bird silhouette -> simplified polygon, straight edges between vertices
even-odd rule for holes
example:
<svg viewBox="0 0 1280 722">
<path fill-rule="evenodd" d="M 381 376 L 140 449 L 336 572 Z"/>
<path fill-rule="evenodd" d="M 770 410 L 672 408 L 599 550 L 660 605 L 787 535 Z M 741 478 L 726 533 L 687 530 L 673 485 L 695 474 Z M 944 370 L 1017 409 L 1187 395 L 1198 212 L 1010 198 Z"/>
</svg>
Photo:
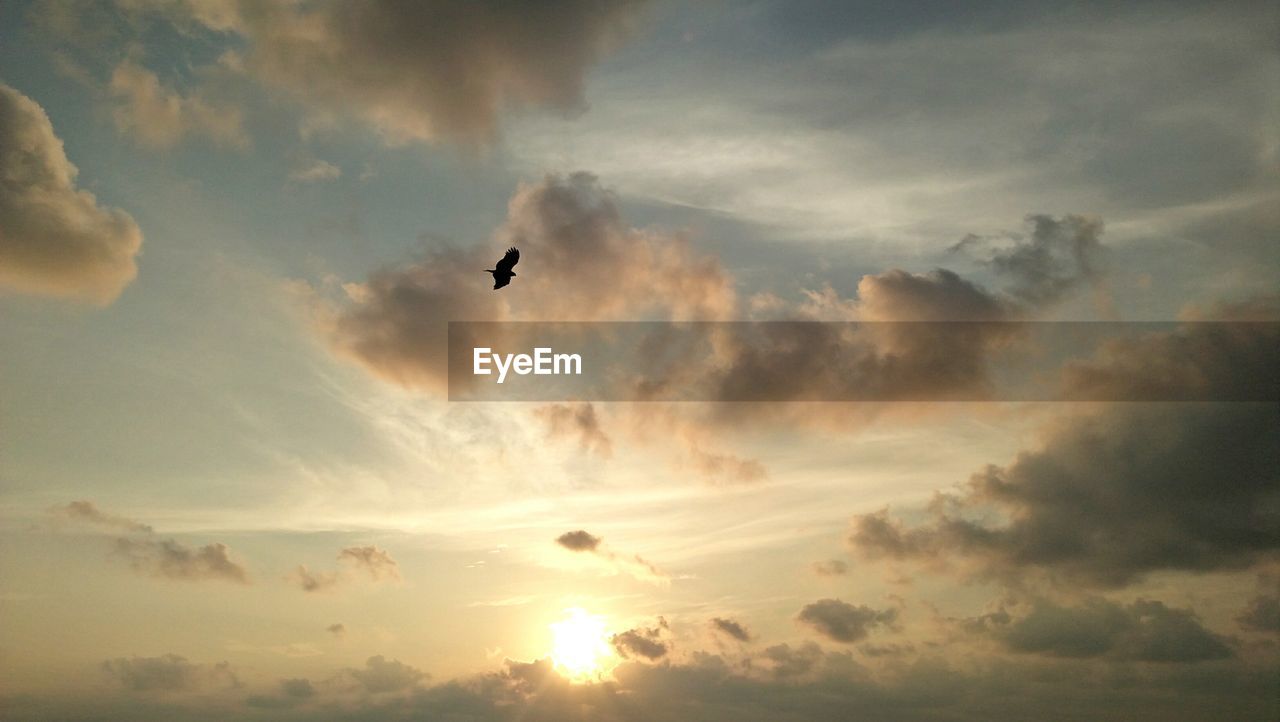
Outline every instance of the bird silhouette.
<svg viewBox="0 0 1280 722">
<path fill-rule="evenodd" d="M 493 289 L 496 290 L 510 284 L 510 279 L 516 276 L 512 269 L 518 263 L 520 256 L 519 250 L 512 246 L 506 252 L 502 259 L 495 264 L 496 269 L 487 269 L 485 270 L 493 275 L 494 283 Z"/>
</svg>

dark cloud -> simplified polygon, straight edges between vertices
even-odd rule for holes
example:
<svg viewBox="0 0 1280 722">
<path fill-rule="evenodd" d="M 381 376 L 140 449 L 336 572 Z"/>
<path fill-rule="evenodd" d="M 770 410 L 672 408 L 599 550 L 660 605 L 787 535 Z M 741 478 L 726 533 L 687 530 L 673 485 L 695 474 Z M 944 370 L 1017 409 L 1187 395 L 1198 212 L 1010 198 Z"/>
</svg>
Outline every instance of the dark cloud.
<svg viewBox="0 0 1280 722">
<path fill-rule="evenodd" d="M 1027 219 L 1030 229 L 1029 237 L 1015 236 L 999 239 L 984 238 L 970 234 L 952 247 L 951 251 L 987 252 L 984 259 L 998 275 L 1009 282 L 1006 292 L 1018 303 L 1031 308 L 1043 307 L 1059 301 L 1069 292 L 1086 283 L 1092 286 L 1106 317 L 1114 316 L 1100 265 L 1103 250 L 1100 238 L 1104 227 L 1100 219 L 1074 215 L 1057 218 L 1043 214 L 1032 214 Z"/>
<path fill-rule="evenodd" d="M 1280 632 L 1280 595 L 1259 595 L 1251 599 L 1248 605 L 1236 618 L 1241 627 L 1252 630 L 1267 632 Z"/>
<path fill-rule="evenodd" d="M 380 654 L 369 658 L 363 668 L 348 668 L 345 673 L 361 685 L 364 690 L 371 694 L 399 692 L 414 687 L 427 678 L 425 673 L 396 659 L 388 660 Z"/>
<path fill-rule="evenodd" d="M 1068 709 L 1078 719 L 1111 720 L 1155 719 L 1188 722 L 1205 719 L 1272 720 L 1280 709 L 1275 697 L 1275 663 L 1253 664 L 1239 658 L 1208 660 L 1195 664 L 1152 664 L 1115 659 L 1104 665 L 1082 666 L 1081 660 L 1026 653 L 953 664 L 934 656 L 911 661 L 897 659 L 874 670 L 854 660 L 850 652 L 828 652 L 812 642 L 796 646 L 777 644 L 743 658 L 696 652 L 683 659 L 665 658 L 663 664 L 624 660 L 608 682 L 576 684 L 558 675 L 550 659 L 522 662 L 507 659 L 501 669 L 427 685 L 413 673 L 397 675 L 396 689 L 353 695 L 339 685 L 314 685 L 313 697 L 289 699 L 278 685 L 273 707 L 293 709 L 287 719 L 466 719 L 478 722 L 592 720 L 603 722 L 705 720 L 709 722 L 761 722 L 846 719 L 922 720 L 1041 719 L 1047 709 Z M 11 697 L 4 698 L 6 712 L 19 719 L 261 719 L 259 710 L 238 708 L 228 699 L 213 707 L 207 695 L 157 697 L 145 694 L 127 698 Z"/>
<path fill-rule="evenodd" d="M 341 623 L 334 623 L 325 628 L 327 629 L 325 630 L 338 637 L 344 636 L 347 630 L 345 624 Z"/>
<path fill-rule="evenodd" d="M 877 610 L 864 606 L 855 606 L 836 599 L 827 598 L 805 605 L 796 617 L 797 621 L 807 624 L 820 634 L 834 641 L 845 643 L 857 642 L 867 637 L 874 628 L 892 626 L 897 619 L 898 613 L 897 609 Z"/>
<path fill-rule="evenodd" d="M 935 565 L 959 559 L 977 574 L 1015 580 L 1032 569 L 1091 586 L 1121 586 L 1155 570 L 1209 570 L 1243 568 L 1280 551 L 1280 410 L 1272 403 L 1160 404 L 1125 403 L 1094 407 L 1051 424 L 1039 448 L 1022 452 L 1007 466 L 991 465 L 975 473 L 959 494 L 943 494 L 930 508 L 931 521 L 910 527 L 882 512 L 856 517 L 849 542 L 867 558 L 914 559 Z M 1193 369 L 1197 384 L 1251 387 L 1270 379 L 1280 345 L 1266 335 L 1222 336 L 1218 327 L 1190 324 L 1183 329 L 1114 347 L 1085 374 L 1073 367 L 1064 375 L 1068 383 L 1161 384 L 1161 368 Z"/>
<path fill-rule="evenodd" d="M 1269 312 L 1273 320 L 1280 306 L 1280 297 L 1266 297 L 1214 308 L 1207 313 L 1224 320 L 1218 323 L 1191 322 L 1171 332 L 1109 340 L 1091 358 L 1069 361 L 1062 370 L 1062 395 L 1069 399 L 1102 398 L 1123 401 L 1149 399 L 1174 400 L 1196 400 L 1205 398 L 1244 401 L 1280 398 L 1280 385 L 1270 372 L 1280 364 L 1280 324 L 1254 322 Z"/>
<path fill-rule="evenodd" d="M 161 540 L 120 538 L 115 540 L 114 547 L 116 552 L 125 557 L 136 571 L 160 578 L 179 580 L 223 580 L 249 585 L 249 578 L 246 569 L 231 557 L 229 548 L 224 544 L 214 542 L 198 548 L 187 547 L 173 539 Z"/>
<path fill-rule="evenodd" d="M 1076 606 L 1063 606 L 1044 599 L 1036 599 L 1025 614 L 1016 617 L 1003 610 L 967 621 L 966 628 L 991 634 L 1011 651 L 1070 658 L 1092 658 L 1097 657 L 1148 662 L 1189 663 L 1233 657 L 1230 640 L 1205 628 L 1192 610 L 1172 608 L 1158 601 L 1142 600 L 1124 606 L 1096 597 Z"/>
<path fill-rule="evenodd" d="M 536 409 L 535 415 L 547 425 L 549 438 L 567 437 L 576 440 L 583 451 L 607 458 L 612 455 L 612 442 L 601 426 L 594 405 L 590 403 L 572 404 L 553 404 Z"/>
<path fill-rule="evenodd" d="M 315 689 L 309 680 L 305 678 L 294 678 L 281 680 L 280 685 L 281 693 L 288 697 L 300 699 L 310 698 L 316 694 Z"/>
<path fill-rule="evenodd" d="M 567 532 L 557 537 L 556 542 L 563 547 L 572 551 L 596 551 L 602 540 L 584 530 L 574 530 L 576 531 Z"/>
<path fill-rule="evenodd" d="M 397 561 L 386 551 L 374 545 L 344 548 L 337 557 L 340 561 L 345 560 L 354 564 L 356 568 L 367 572 L 374 581 L 386 580 L 398 581 L 402 578 Z"/>
<path fill-rule="evenodd" d="M 848 570 L 848 564 L 841 560 L 836 560 L 832 559 L 813 563 L 812 568 L 815 574 L 819 576 L 840 576 L 846 574 Z"/>
<path fill-rule="evenodd" d="M 62 144 L 41 106 L 10 86 L 0 83 L 0 168 L 4 169 L 0 185 L 0 284 L 20 292 L 76 298 L 99 304 L 111 303 L 137 275 L 136 258 L 142 245 L 142 234 L 131 216 L 122 210 L 101 207 L 92 193 L 76 188 L 77 169 L 67 158 Z"/>
<path fill-rule="evenodd" d="M 1001 322 L 1017 320 L 1022 310 L 995 294 L 945 269 L 919 274 L 895 269 L 861 278 L 856 302 L 829 301 L 841 305 L 843 317 L 826 319 L 865 322 L 859 325 L 828 323 L 763 324 L 754 334 L 733 334 L 711 371 L 711 382 L 717 389 L 708 398 L 737 401 L 772 400 L 826 401 L 836 399 L 946 400 L 952 398 L 983 398 L 989 385 L 988 357 L 995 346 L 1006 341 L 1017 328 Z M 962 324 L 942 323 L 950 321 L 983 322 Z M 797 314 L 813 313 L 800 306 Z"/>
<path fill-rule="evenodd" d="M 670 650 L 669 644 L 662 639 L 662 632 L 667 629 L 666 621 L 660 619 L 658 626 L 650 628 L 635 628 L 610 636 L 610 643 L 620 656 L 624 659 L 638 657 L 653 661 L 663 658 Z"/>
<path fill-rule="evenodd" d="M 735 620 L 717 617 L 711 620 L 711 625 L 714 630 L 742 642 L 750 641 L 751 636 L 747 628 Z"/>
<path fill-rule="evenodd" d="M 239 681 L 226 662 L 211 665 L 191 663 L 184 657 L 172 653 L 157 657 L 142 657 L 120 658 L 106 661 L 101 665 L 104 671 L 126 689 L 136 692 L 172 692 L 189 691 L 212 687 L 239 687 Z"/>
<path fill-rule="evenodd" d="M 72 501 L 64 506 L 52 508 L 51 512 L 72 520 L 110 528 L 120 529 L 131 532 L 149 534 L 154 531 L 151 526 L 120 516 L 104 512 L 97 507 L 92 501 Z"/>
<path fill-rule="evenodd" d="M 759 661 L 763 661 L 772 676 L 778 679 L 790 679 L 807 675 L 822 664 L 828 655 L 814 642 L 807 642 L 797 648 L 785 643 L 771 646 L 763 650 Z"/>
<path fill-rule="evenodd" d="M 590 554 L 608 564 L 617 572 L 628 574 L 640 580 L 658 583 L 667 583 L 669 576 L 652 563 L 637 554 L 632 555 L 620 554 L 606 547 L 602 539 L 583 530 L 576 530 L 562 534 L 555 539 L 556 543 L 572 552 Z"/>
</svg>

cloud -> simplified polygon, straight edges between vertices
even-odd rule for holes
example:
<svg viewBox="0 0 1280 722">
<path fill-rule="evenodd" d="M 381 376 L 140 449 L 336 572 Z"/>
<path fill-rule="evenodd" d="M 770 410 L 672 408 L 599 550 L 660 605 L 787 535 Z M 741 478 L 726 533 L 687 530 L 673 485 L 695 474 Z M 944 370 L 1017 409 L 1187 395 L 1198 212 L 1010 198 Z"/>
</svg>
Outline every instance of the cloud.
<svg viewBox="0 0 1280 722">
<path fill-rule="evenodd" d="M 398 581 L 402 579 L 398 564 L 387 552 L 373 545 L 365 546 L 349 547 L 340 551 L 337 559 L 351 561 L 356 568 L 367 572 L 371 579 L 375 581 L 387 580 L 392 581 Z"/>
<path fill-rule="evenodd" d="M 558 545 L 574 553 L 587 554 L 603 562 L 616 573 L 625 573 L 639 580 L 662 584 L 669 582 L 669 575 L 637 554 L 631 555 L 619 554 L 607 548 L 602 539 L 583 530 L 577 530 L 561 534 L 555 541 Z"/>
<path fill-rule="evenodd" d="M 213 665 L 192 663 L 182 656 L 171 654 L 156 657 L 141 657 L 119 658 L 103 662 L 102 669 L 125 689 L 135 692 L 180 692 L 212 687 L 237 687 L 241 684 L 227 662 L 221 662 Z"/>
<path fill-rule="evenodd" d="M 295 571 L 290 575 L 289 579 L 298 585 L 304 592 L 319 592 L 328 591 L 334 588 L 338 582 L 337 574 L 332 572 L 312 572 L 304 565 L 299 565 Z"/>
<path fill-rule="evenodd" d="M 338 637 L 344 636 L 347 630 L 345 624 L 341 623 L 335 623 L 327 626 L 325 630 Z"/>
<path fill-rule="evenodd" d="M 569 405 L 565 404 L 552 404 L 538 408 L 534 415 L 545 423 L 548 429 L 548 438 L 555 439 L 565 437 L 576 438 L 582 451 L 594 454 L 603 458 L 609 458 L 612 453 L 612 444 L 610 438 L 602 429 L 593 404 L 587 403 Z"/>
<path fill-rule="evenodd" d="M 1100 308 L 1105 309 L 1104 316 L 1111 319 L 1114 315 L 1099 264 L 1103 249 L 1100 240 L 1104 225 L 1100 219 L 1076 215 L 1057 218 L 1044 214 L 1032 214 L 1026 218 L 1032 229 L 1028 238 L 1017 236 L 1003 240 L 1012 242 L 1003 246 L 993 239 L 986 239 L 970 234 L 952 247 L 952 251 L 975 251 L 980 248 L 989 251 L 985 260 L 999 276 L 1008 280 L 1011 284 L 1005 291 L 1016 301 L 1030 307 L 1043 307 L 1061 300 L 1067 293 L 1083 283 L 1092 284 Z"/>
<path fill-rule="evenodd" d="M 1236 618 L 1237 623 L 1244 628 L 1257 631 L 1268 632 L 1280 632 L 1280 595 L 1258 595 L 1251 599 L 1248 605 Z"/>
<path fill-rule="evenodd" d="M 837 599 L 827 598 L 805 605 L 796 617 L 797 621 L 807 624 L 820 634 L 834 641 L 845 643 L 853 643 L 867 637 L 875 627 L 891 627 L 898 617 L 897 609 L 877 610 L 864 606 L 854 606 Z"/>
<path fill-rule="evenodd" d="M 413 667 L 383 658 L 355 670 L 344 670 L 332 684 L 312 684 L 313 696 L 288 699 L 278 679 L 272 682 L 273 707 L 293 707 L 289 719 L 467 719 L 482 722 L 516 719 L 538 722 L 583 719 L 617 722 L 640 719 L 662 722 L 697 719 L 766 722 L 774 720 L 887 719 L 947 719 L 951 720 L 1034 719 L 1048 709 L 1069 709 L 1081 718 L 1107 720 L 1154 718 L 1189 722 L 1201 719 L 1274 720 L 1274 662 L 1252 664 L 1241 658 L 1210 659 L 1194 664 L 1145 663 L 1114 658 L 1088 667 L 1079 659 L 1018 652 L 954 662 L 933 654 L 909 661 L 893 653 L 870 659 L 890 659 L 873 667 L 857 662 L 849 651 L 827 651 L 811 642 L 798 645 L 780 644 L 730 655 L 693 651 L 680 658 L 673 649 L 656 665 L 644 659 L 622 661 L 607 682 L 576 684 L 556 674 L 550 658 L 526 662 L 507 659 L 500 669 L 428 684 Z M 7 697 L 6 710 L 19 718 L 160 720 L 214 715 L 220 719 L 261 718 L 251 695 L 244 710 L 225 697 L 211 712 L 209 695 L 139 695 L 131 698 L 101 697 L 82 702 L 65 695 Z M 379 669 L 372 691 L 350 673 Z"/>
<path fill-rule="evenodd" d="M 660 659 L 666 656 L 670 650 L 669 644 L 661 639 L 662 632 L 668 629 L 667 623 L 660 618 L 658 626 L 650 628 L 634 628 L 611 636 L 609 642 L 623 659 L 639 657 L 652 661 Z"/>
<path fill-rule="evenodd" d="M 112 302 L 137 275 L 136 259 L 142 244 L 142 234 L 132 217 L 122 210 L 101 207 L 93 194 L 76 188 L 77 168 L 69 161 L 47 115 L 38 104 L 10 86 L 0 83 L 0 230 L 0 285 L 20 292 L 74 298 L 102 305 Z"/>
<path fill-rule="evenodd" d="M 111 75 L 108 90 L 114 102 L 113 119 L 120 133 L 132 135 L 141 145 L 155 149 L 168 149 L 178 144 L 186 136 L 205 136 L 218 145 L 239 148 L 248 146 L 248 137 L 243 128 L 243 110 L 233 105 L 216 103 L 198 92 L 185 96 L 177 91 L 163 86 L 156 75 L 133 60 L 127 59 L 116 66 Z"/>
<path fill-rule="evenodd" d="M 841 560 L 836 560 L 832 559 L 813 563 L 812 568 L 815 574 L 825 577 L 836 576 L 841 576 L 847 573 L 848 569 L 848 564 Z"/>
<path fill-rule="evenodd" d="M 188 581 L 205 580 L 223 580 L 249 585 L 248 574 L 244 567 L 231 557 L 229 548 L 221 543 L 213 543 L 194 549 L 185 546 L 173 539 L 162 540 L 119 538 L 114 543 L 115 552 L 127 558 L 134 570 L 159 578 Z"/>
<path fill-rule="evenodd" d="M 711 625 L 714 630 L 741 642 L 750 642 L 751 636 L 747 628 L 738 622 L 731 619 L 716 617 L 711 620 Z"/>
<path fill-rule="evenodd" d="M 308 164 L 300 166 L 291 171 L 289 175 L 290 180 L 301 183 L 330 181 L 338 179 L 341 175 L 341 168 L 327 161 L 316 159 Z"/>
<path fill-rule="evenodd" d="M 1063 606 L 1044 599 L 1035 599 L 1026 615 L 1014 617 L 1002 611 L 967 621 L 967 628 L 995 636 L 1008 650 L 1068 658 L 1090 658 L 1099 657 L 1146 662 L 1189 663 L 1233 657 L 1229 639 L 1205 629 L 1192 610 L 1171 608 L 1158 601 L 1140 600 L 1124 606 L 1099 598 L 1092 598 L 1077 606 Z"/>
<path fill-rule="evenodd" d="M 447 321 L 463 319 L 478 321 L 524 320 L 565 321 L 729 318 L 736 301 L 729 278 L 714 258 L 696 254 L 682 235 L 634 229 L 624 224 L 612 195 L 590 174 L 578 173 L 567 176 L 549 175 L 539 183 L 521 184 L 509 202 L 507 219 L 488 246 L 464 251 L 453 249 L 431 251 L 423 261 L 373 273 L 365 283 L 345 284 L 339 299 L 316 299 L 321 331 L 340 355 L 356 360 L 377 376 L 402 385 L 441 393 L 447 382 Z M 507 246 L 518 246 L 522 253 L 518 282 L 495 294 L 483 272 Z"/>
<path fill-rule="evenodd" d="M 820 668 L 829 656 L 814 642 L 807 642 L 796 647 L 786 644 L 773 645 L 763 650 L 759 660 L 763 662 L 773 678 L 781 680 L 788 680 L 803 677 Z"/>
<path fill-rule="evenodd" d="M 292 708 L 309 700 L 317 695 L 317 690 L 307 678 L 289 678 L 280 680 L 277 694 L 267 695 L 251 695 L 245 699 L 245 704 L 251 708 L 274 709 Z"/>
<path fill-rule="evenodd" d="M 403 580 L 398 563 L 388 552 L 373 545 L 343 548 L 337 555 L 337 561 L 347 563 L 347 569 L 336 571 L 313 571 L 304 564 L 300 565 L 286 578 L 306 593 L 331 591 L 351 580 L 351 575 L 367 576 L 374 582 L 397 582 Z M 335 634 L 346 630 L 340 625 L 333 625 L 340 628 Z"/>
<path fill-rule="evenodd" d="M 245 584 L 249 584 L 249 576 L 245 568 L 231 556 L 229 547 L 221 543 L 211 543 L 198 548 L 191 548 L 173 539 L 157 539 L 151 526 L 137 521 L 103 511 L 90 501 L 80 500 L 50 509 L 51 513 L 78 522 L 139 535 L 135 537 L 119 537 L 112 540 L 112 548 L 115 553 L 126 558 L 135 571 L 156 577 L 178 580 L 195 580 L 220 579 Z"/>
<path fill-rule="evenodd" d="M 929 510 L 930 520 L 910 527 L 883 511 L 855 517 L 849 541 L 865 558 L 912 559 L 935 565 L 964 561 L 961 571 L 1013 582 L 1034 571 L 1075 584 L 1122 587 L 1158 570 L 1204 571 L 1245 568 L 1280 551 L 1280 464 L 1280 418 L 1273 403 L 1121 403 L 1089 407 L 1049 425 L 1039 448 L 1023 451 L 1007 466 L 990 465 L 974 473 L 959 492 L 942 494 Z M 1106 383 L 1115 385 L 1164 383 L 1176 390 L 1179 378 L 1159 372 L 1170 365 L 1191 371 L 1189 378 L 1209 389 L 1256 388 L 1268 383 L 1280 353 L 1274 330 L 1253 331 L 1237 337 L 1222 334 L 1217 326 L 1192 325 L 1115 347 L 1086 374 L 1070 367 L 1064 375 L 1067 384 Z"/>
<path fill-rule="evenodd" d="M 148 525 L 123 517 L 101 511 L 93 502 L 81 500 L 71 502 L 61 507 L 55 507 L 51 512 L 75 521 L 133 532 L 147 534 L 153 533 L 153 528 Z"/>
<path fill-rule="evenodd" d="M 576 530 L 562 534 L 555 540 L 558 544 L 571 551 L 596 551 L 602 541 L 600 537 L 597 537 L 584 530 Z"/>
<path fill-rule="evenodd" d="M 215 31 L 231 31 L 244 43 L 243 70 L 272 90 L 285 92 L 322 117 L 354 117 L 374 127 L 392 142 L 451 140 L 475 145 L 495 140 L 502 112 L 526 107 L 570 113 L 585 110 L 584 79 L 588 68 L 621 43 L 635 21 L 642 2 L 623 0 L 599 2 L 564 0 L 535 4 L 459 3 L 434 0 L 406 4 L 383 0 L 352 5 L 340 2 L 258 5 L 222 0 L 201 3 L 194 0 L 168 7 L 132 2 L 133 7 L 157 10 L 180 23 L 193 21 Z"/>
<path fill-rule="evenodd" d="M 310 698 L 316 694 L 315 689 L 309 680 L 304 678 L 293 678 L 291 679 L 283 679 L 280 683 L 281 693 L 288 697 L 301 699 Z"/>
<path fill-rule="evenodd" d="M 363 668 L 348 668 L 345 673 L 361 685 L 366 692 L 373 694 L 399 692 L 416 686 L 428 677 L 425 673 L 396 659 L 388 660 L 380 654 L 369 658 Z"/>
</svg>

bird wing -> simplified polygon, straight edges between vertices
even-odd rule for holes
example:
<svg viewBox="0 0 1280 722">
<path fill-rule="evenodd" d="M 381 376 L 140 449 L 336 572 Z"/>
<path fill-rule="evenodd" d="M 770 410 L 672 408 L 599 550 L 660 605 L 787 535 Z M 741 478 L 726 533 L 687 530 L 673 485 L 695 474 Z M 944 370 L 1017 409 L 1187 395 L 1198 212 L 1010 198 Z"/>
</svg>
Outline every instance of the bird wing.
<svg viewBox="0 0 1280 722">
<path fill-rule="evenodd" d="M 510 282 L 511 277 L 508 275 L 504 275 L 494 274 L 494 284 L 493 289 L 495 290 L 507 286 Z"/>
<path fill-rule="evenodd" d="M 508 249 L 503 258 L 496 264 L 495 269 L 499 271 L 509 273 L 518 262 L 520 257 L 519 250 L 513 247 Z"/>
</svg>

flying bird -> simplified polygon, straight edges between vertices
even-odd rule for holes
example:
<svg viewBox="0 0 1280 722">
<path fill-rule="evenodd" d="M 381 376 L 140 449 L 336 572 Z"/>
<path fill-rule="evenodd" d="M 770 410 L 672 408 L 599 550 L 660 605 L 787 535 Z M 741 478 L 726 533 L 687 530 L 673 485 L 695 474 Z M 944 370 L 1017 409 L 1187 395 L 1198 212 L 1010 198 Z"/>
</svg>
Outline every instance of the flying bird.
<svg viewBox="0 0 1280 722">
<path fill-rule="evenodd" d="M 512 269 L 518 263 L 520 256 L 519 250 L 512 246 L 506 252 L 502 259 L 496 263 L 496 269 L 486 269 L 486 272 L 492 273 L 494 280 L 494 291 L 510 284 L 510 279 L 516 276 Z"/>
</svg>

